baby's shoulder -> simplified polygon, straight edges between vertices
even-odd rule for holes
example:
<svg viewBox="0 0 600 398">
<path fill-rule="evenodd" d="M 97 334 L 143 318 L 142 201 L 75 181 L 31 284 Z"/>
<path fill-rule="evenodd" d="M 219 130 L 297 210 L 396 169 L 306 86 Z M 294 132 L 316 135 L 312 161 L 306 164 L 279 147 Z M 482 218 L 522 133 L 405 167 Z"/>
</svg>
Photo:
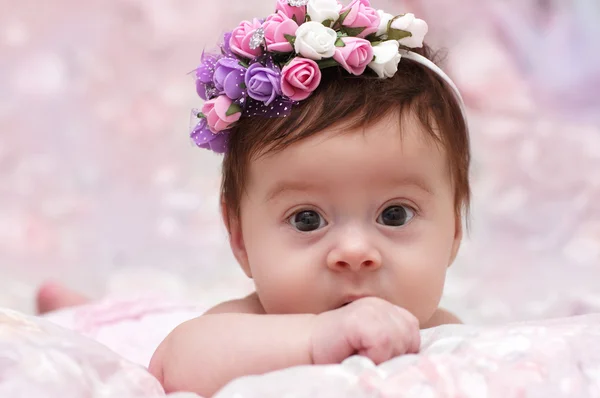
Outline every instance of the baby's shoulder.
<svg viewBox="0 0 600 398">
<path fill-rule="evenodd" d="M 206 315 L 214 314 L 233 313 L 262 314 L 265 314 L 265 312 L 256 293 L 253 293 L 248 296 L 240 299 L 232 300 L 221 303 L 212 308 L 204 314 Z"/>
<path fill-rule="evenodd" d="M 421 326 L 421 329 L 426 329 L 443 325 L 448 324 L 461 324 L 462 322 L 457 316 L 450 312 L 441 308 L 438 308 L 431 318 L 425 324 Z"/>
</svg>

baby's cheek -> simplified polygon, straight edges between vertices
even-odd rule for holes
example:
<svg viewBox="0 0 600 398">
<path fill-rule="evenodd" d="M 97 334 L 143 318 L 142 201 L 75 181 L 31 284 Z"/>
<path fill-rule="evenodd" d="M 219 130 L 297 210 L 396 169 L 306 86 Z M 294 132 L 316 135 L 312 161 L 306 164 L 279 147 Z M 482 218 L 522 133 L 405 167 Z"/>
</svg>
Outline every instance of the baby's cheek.
<svg viewBox="0 0 600 398">
<path fill-rule="evenodd" d="M 318 287 L 314 284 L 314 278 L 311 279 L 309 268 L 287 261 L 276 266 L 263 268 L 260 274 L 256 274 L 254 279 L 258 295 L 267 313 L 299 313 L 306 312 L 311 307 L 311 303 L 317 294 Z"/>
<path fill-rule="evenodd" d="M 399 305 L 410 311 L 414 315 L 422 322 L 428 321 L 438 307 L 442 295 L 444 284 L 447 266 L 431 257 L 427 258 L 420 254 L 415 259 L 400 266 L 394 274 L 394 278 L 390 278 L 389 282 L 393 284 L 391 288 L 395 304 Z M 409 260 L 408 255 L 404 259 Z"/>
</svg>

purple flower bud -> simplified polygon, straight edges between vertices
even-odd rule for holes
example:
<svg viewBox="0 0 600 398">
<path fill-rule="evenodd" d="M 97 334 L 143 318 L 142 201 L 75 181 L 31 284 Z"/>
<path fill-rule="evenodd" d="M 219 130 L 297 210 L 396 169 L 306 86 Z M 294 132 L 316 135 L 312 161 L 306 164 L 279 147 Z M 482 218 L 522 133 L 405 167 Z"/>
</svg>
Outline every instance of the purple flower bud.
<svg viewBox="0 0 600 398">
<path fill-rule="evenodd" d="M 232 100 L 236 100 L 240 98 L 245 94 L 244 85 L 244 81 L 246 72 L 246 68 L 240 64 L 238 59 L 233 58 L 221 58 L 216 64 L 213 80 L 216 89 L 221 93 L 223 93 Z"/>
<path fill-rule="evenodd" d="M 196 79 L 196 89 L 198 94 L 203 100 L 207 100 L 216 94 L 213 83 L 213 79 L 216 63 L 218 60 L 218 56 L 211 54 L 205 55 L 203 52 L 201 64 L 195 71 Z"/>
<path fill-rule="evenodd" d="M 281 74 L 277 67 L 268 68 L 257 62 L 258 63 L 251 64 L 246 73 L 245 80 L 249 96 L 254 99 L 262 102 L 266 105 L 270 105 L 277 97 L 281 95 Z"/>
<path fill-rule="evenodd" d="M 232 34 L 232 32 L 228 32 L 224 34 L 223 43 L 221 47 L 222 51 L 223 54 L 227 57 L 231 57 L 231 58 L 235 57 L 234 53 L 231 50 L 230 46 L 230 42 Z"/>
<path fill-rule="evenodd" d="M 217 153 L 222 153 L 226 152 L 227 146 L 228 132 L 224 131 L 216 134 L 209 129 L 206 118 L 201 118 L 199 122 L 189 135 L 194 144 L 201 148 L 211 150 Z"/>
</svg>

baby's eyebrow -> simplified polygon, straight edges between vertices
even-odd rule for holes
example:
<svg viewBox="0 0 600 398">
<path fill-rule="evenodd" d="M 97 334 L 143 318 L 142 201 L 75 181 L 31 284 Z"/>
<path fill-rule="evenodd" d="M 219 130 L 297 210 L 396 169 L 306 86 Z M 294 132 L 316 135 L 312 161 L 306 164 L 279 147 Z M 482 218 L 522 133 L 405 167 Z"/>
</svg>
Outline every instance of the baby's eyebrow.
<svg viewBox="0 0 600 398">
<path fill-rule="evenodd" d="M 272 201 L 278 197 L 286 194 L 298 192 L 303 192 L 312 191 L 320 189 L 319 186 L 310 181 L 306 180 L 284 180 L 278 182 L 274 184 L 272 188 L 268 190 L 266 197 L 266 201 L 268 202 Z"/>
<path fill-rule="evenodd" d="M 269 189 L 266 195 L 266 202 L 270 202 L 283 195 L 293 193 L 315 191 L 325 188 L 309 180 L 282 180 L 274 184 L 271 189 Z M 412 186 L 430 195 L 434 195 L 434 191 L 426 179 L 418 175 L 403 175 L 401 176 L 395 175 L 388 178 L 382 179 L 383 185 L 388 186 L 398 186 L 403 187 Z"/>
<path fill-rule="evenodd" d="M 435 194 L 430 183 L 428 183 L 426 178 L 418 175 L 407 175 L 397 176 L 397 175 L 385 180 L 386 184 L 397 186 L 413 186 L 431 195 Z"/>
</svg>

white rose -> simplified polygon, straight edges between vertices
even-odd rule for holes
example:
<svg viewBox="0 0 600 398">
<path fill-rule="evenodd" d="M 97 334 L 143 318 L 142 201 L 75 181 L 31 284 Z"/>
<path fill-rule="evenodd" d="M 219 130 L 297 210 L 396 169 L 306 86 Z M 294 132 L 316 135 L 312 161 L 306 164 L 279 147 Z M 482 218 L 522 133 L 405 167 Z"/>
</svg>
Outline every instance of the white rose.
<svg viewBox="0 0 600 398">
<path fill-rule="evenodd" d="M 424 38 L 428 31 L 428 26 L 426 22 L 415 17 L 411 12 L 402 16 L 398 17 L 391 23 L 391 28 L 409 32 L 413 35 L 399 40 L 400 44 L 410 48 L 422 47 Z"/>
<path fill-rule="evenodd" d="M 331 58 L 335 53 L 335 43 L 337 39 L 337 33 L 332 29 L 326 27 L 319 22 L 311 21 L 303 24 L 296 30 L 295 49 L 296 53 L 301 54 L 303 57 L 318 61 L 324 58 Z"/>
<path fill-rule="evenodd" d="M 334 22 L 339 19 L 340 13 L 342 6 L 337 0 L 309 0 L 307 7 L 307 13 L 311 21 L 313 21 L 321 23 L 327 20 L 333 20 Z"/>
<path fill-rule="evenodd" d="M 373 51 L 375 58 L 368 66 L 375 71 L 380 78 L 389 78 L 394 76 L 398 69 L 398 65 L 401 59 L 401 55 L 399 52 L 399 42 L 395 40 L 387 40 L 373 47 Z"/>
<path fill-rule="evenodd" d="M 389 22 L 395 17 L 391 14 L 387 13 L 382 10 L 378 10 L 378 13 L 380 17 L 380 23 L 377 33 L 376 31 L 376 36 L 380 36 L 387 35 L 388 27 Z"/>
</svg>

